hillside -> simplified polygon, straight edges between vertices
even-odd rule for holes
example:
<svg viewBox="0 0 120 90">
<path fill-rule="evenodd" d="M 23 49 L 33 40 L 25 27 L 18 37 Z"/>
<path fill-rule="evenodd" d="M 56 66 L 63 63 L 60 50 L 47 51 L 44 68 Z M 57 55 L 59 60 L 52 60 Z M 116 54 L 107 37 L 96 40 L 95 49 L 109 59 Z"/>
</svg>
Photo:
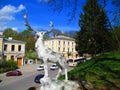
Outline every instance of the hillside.
<svg viewBox="0 0 120 90">
<path fill-rule="evenodd" d="M 81 85 L 82 83 L 80 82 L 86 81 L 83 83 L 87 83 L 89 85 L 87 86 L 91 88 L 91 90 L 120 90 L 120 53 L 118 52 L 108 52 L 110 53 L 105 53 L 95 57 L 92 59 L 78 66 L 74 69 L 68 73 L 69 79 L 70 80 L 75 80 L 79 82 Z M 63 78 L 62 76 L 61 79 Z"/>
</svg>

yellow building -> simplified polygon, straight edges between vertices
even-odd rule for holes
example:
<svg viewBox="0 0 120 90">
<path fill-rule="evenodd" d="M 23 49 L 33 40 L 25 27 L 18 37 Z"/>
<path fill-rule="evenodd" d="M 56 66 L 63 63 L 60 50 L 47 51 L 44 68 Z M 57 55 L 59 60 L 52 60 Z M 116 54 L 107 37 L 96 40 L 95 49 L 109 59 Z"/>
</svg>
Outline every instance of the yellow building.
<svg viewBox="0 0 120 90">
<path fill-rule="evenodd" d="M 3 49 L 2 50 L 3 46 L 2 48 L 3 44 L 3 34 L 4 33 L 0 32 L 0 61 L 2 59 Z"/>
<path fill-rule="evenodd" d="M 12 37 L 7 38 L 9 39 L 4 38 L 2 34 L 1 35 L 0 42 L 0 46 L 1 58 L 2 60 L 2 58 L 6 60 L 12 60 L 17 61 L 18 66 L 22 66 L 24 64 L 25 52 L 25 45 L 26 43 L 22 41 L 14 40 L 13 41 Z"/>
<path fill-rule="evenodd" d="M 44 40 L 44 45 L 48 47 L 54 51 L 61 54 L 67 58 L 77 58 L 78 56 L 78 54 L 76 50 L 75 51 L 75 47 L 76 43 L 75 45 L 75 39 L 65 36 L 61 35 L 53 37 L 52 37 L 46 40 Z"/>
</svg>

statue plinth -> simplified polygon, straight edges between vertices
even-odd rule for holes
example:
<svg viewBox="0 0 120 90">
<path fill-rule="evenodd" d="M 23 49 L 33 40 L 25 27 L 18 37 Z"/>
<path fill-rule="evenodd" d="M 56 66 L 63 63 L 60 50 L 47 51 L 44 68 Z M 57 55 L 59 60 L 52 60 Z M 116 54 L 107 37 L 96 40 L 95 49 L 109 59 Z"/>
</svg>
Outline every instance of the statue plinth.
<svg viewBox="0 0 120 90">
<path fill-rule="evenodd" d="M 67 81 L 67 82 L 59 80 L 54 80 L 50 78 L 43 78 L 40 80 L 41 84 L 40 90 L 81 90 L 80 87 L 80 86 L 77 82 L 73 81 Z"/>
</svg>

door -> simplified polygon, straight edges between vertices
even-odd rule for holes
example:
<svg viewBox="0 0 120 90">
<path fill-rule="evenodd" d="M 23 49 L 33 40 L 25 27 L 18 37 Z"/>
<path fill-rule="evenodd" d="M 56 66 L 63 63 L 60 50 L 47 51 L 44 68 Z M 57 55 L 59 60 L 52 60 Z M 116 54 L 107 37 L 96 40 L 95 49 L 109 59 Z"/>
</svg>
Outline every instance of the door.
<svg viewBox="0 0 120 90">
<path fill-rule="evenodd" d="M 17 61 L 18 68 L 20 66 L 22 66 L 22 58 L 18 58 Z"/>
</svg>

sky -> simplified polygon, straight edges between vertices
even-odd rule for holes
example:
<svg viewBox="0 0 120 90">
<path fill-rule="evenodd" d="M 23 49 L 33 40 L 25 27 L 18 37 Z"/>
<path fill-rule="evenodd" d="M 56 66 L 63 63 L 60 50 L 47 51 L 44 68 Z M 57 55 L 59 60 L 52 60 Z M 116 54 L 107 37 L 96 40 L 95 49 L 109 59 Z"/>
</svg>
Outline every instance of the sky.
<svg viewBox="0 0 120 90">
<path fill-rule="evenodd" d="M 82 12 L 82 5 L 85 4 L 85 0 L 80 0 L 79 6 L 79 10 L 77 10 L 75 19 L 71 22 L 68 25 L 68 18 L 67 13 L 68 15 L 68 9 L 63 9 L 63 11 L 59 13 L 54 11 L 53 10 L 50 5 L 40 2 L 43 0 L 0 0 L 0 31 L 2 31 L 6 28 L 11 28 L 16 31 L 21 32 L 26 29 L 27 29 L 24 23 L 24 19 L 22 15 L 24 12 L 27 12 L 28 19 L 29 23 L 33 29 L 37 30 L 41 30 L 41 29 L 45 30 L 49 30 L 50 29 L 49 24 L 50 20 L 51 21 L 54 23 L 54 27 L 57 29 L 61 30 L 62 32 L 74 30 L 75 31 L 81 30 L 80 29 L 79 25 L 78 27 L 79 13 Z M 49 0 L 45 0 L 43 1 L 47 1 Z M 108 10 L 110 8 L 109 6 Z"/>
<path fill-rule="evenodd" d="M 50 29 L 49 24 L 50 20 L 51 21 L 54 23 L 54 27 L 57 29 L 61 30 L 62 32 L 72 30 L 79 30 L 78 21 L 79 15 L 77 16 L 75 20 L 74 20 L 70 23 L 68 25 L 68 19 L 67 15 L 66 10 L 61 11 L 63 12 L 57 13 L 59 12 L 55 12 L 49 7 L 51 6 L 45 3 L 42 3 L 41 0 L 0 0 L 0 31 L 2 31 L 6 28 L 11 28 L 18 31 L 19 32 L 21 32 L 26 29 L 26 28 L 23 16 L 21 15 L 25 12 L 27 12 L 28 19 L 29 23 L 32 27 L 34 29 L 39 30 L 43 29 L 46 30 Z"/>
</svg>

